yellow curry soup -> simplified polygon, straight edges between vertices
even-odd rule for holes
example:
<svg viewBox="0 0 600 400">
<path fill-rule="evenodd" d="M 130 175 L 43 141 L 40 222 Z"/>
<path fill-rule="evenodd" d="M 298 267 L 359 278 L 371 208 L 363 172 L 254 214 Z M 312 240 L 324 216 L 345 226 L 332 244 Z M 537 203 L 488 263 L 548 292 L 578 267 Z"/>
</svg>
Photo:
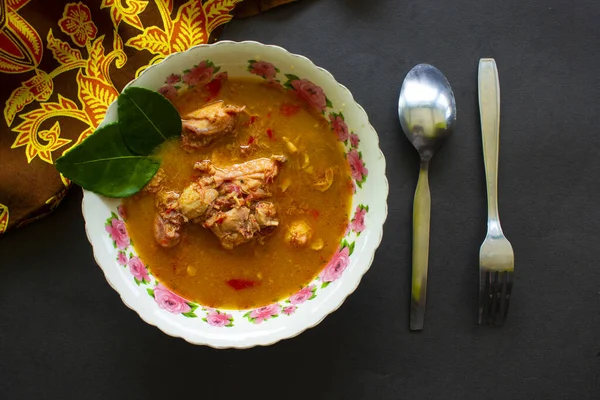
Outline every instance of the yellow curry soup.
<svg viewBox="0 0 600 400">
<path fill-rule="evenodd" d="M 201 179 L 202 173 L 194 165 L 207 159 L 218 170 L 254 160 L 267 160 L 275 156 L 283 156 L 276 175 L 265 184 L 270 196 L 264 200 L 273 204 L 276 211 L 277 223 L 266 235 L 228 249 L 211 230 L 199 223 L 189 223 L 182 229 L 180 242 L 172 247 L 163 247 L 155 240 L 156 194 L 145 191 L 124 200 L 128 229 L 140 257 L 159 281 L 183 297 L 209 307 L 228 309 L 245 309 L 263 306 L 290 296 L 314 279 L 335 253 L 347 227 L 352 197 L 351 178 L 343 147 L 324 118 L 310 109 L 293 94 L 258 80 L 233 78 L 224 82 L 217 99 L 209 99 L 207 93 L 193 90 L 173 101 L 182 116 L 192 113 L 207 103 L 217 100 L 236 108 L 239 115 L 233 132 L 192 151 L 185 151 L 179 139 L 166 141 L 156 152 L 162 163 L 164 190 L 182 193 L 194 180 Z M 302 231 L 304 240 L 298 243 L 292 233 Z"/>
</svg>

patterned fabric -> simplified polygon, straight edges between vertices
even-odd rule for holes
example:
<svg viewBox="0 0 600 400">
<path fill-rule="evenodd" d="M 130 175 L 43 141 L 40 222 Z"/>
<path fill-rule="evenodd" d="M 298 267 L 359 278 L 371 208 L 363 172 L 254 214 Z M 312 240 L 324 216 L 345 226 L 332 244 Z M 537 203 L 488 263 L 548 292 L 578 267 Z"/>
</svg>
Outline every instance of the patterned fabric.
<svg viewBox="0 0 600 400">
<path fill-rule="evenodd" d="M 56 0 L 0 0 L 0 95 L 4 100 L 3 117 L 0 126 L 0 234 L 13 227 L 18 227 L 47 215 L 58 206 L 71 184 L 52 165 L 56 158 L 91 134 L 101 121 L 108 106 L 117 96 L 122 87 L 146 68 L 160 61 L 173 52 L 183 51 L 192 46 L 213 41 L 218 28 L 232 19 L 234 9 L 242 0 L 93 0 L 74 2 Z M 244 17 L 294 0 L 246 0 L 243 8 L 239 9 L 239 16 Z"/>
</svg>

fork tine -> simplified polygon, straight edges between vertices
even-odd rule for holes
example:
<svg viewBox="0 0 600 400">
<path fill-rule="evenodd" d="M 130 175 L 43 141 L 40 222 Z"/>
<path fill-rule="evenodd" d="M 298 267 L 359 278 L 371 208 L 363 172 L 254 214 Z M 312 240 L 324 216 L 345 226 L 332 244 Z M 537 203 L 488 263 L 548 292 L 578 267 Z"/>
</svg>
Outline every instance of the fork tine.
<svg viewBox="0 0 600 400">
<path fill-rule="evenodd" d="M 479 325 L 485 324 L 490 325 L 501 326 L 506 322 L 509 307 L 512 289 L 513 275 L 513 271 L 491 271 L 481 268 L 480 273 L 479 314 L 478 321 Z"/>
<path fill-rule="evenodd" d="M 502 302 L 504 310 L 503 311 L 501 325 L 506 321 L 509 307 L 510 303 L 510 299 L 512 290 L 512 285 L 513 273 L 510 271 L 505 271 L 505 281 L 503 293 L 503 300 Z"/>
<path fill-rule="evenodd" d="M 485 312 L 487 305 L 488 288 L 487 283 L 487 278 L 488 272 L 484 269 L 480 269 L 479 295 L 478 325 L 482 325 L 484 321 L 486 321 L 487 317 L 487 313 Z"/>
<path fill-rule="evenodd" d="M 513 278 L 513 272 L 511 271 L 507 271 L 506 274 L 507 274 L 506 285 L 507 286 L 506 293 L 506 301 L 505 299 L 506 307 L 506 315 L 508 312 L 512 292 Z"/>
<path fill-rule="evenodd" d="M 496 325 L 500 326 L 504 324 L 507 314 L 507 284 L 508 272 L 504 271 L 499 273 L 499 279 L 500 283 L 499 290 L 499 302 L 498 306 L 499 310 L 499 313 L 496 319 Z"/>
<path fill-rule="evenodd" d="M 487 323 L 493 324 L 497 317 L 498 305 L 498 276 L 498 272 L 490 272 L 490 289 L 489 312 L 489 322 Z"/>
</svg>

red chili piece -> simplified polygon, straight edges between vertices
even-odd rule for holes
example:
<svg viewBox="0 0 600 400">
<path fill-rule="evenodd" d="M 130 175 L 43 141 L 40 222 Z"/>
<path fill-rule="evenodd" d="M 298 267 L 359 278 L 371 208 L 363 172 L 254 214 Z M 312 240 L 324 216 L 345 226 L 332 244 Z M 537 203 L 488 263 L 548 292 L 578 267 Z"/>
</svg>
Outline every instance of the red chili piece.
<svg viewBox="0 0 600 400">
<path fill-rule="evenodd" d="M 283 103 L 280 107 L 279 113 L 287 117 L 293 116 L 294 115 L 298 113 L 301 108 L 301 106 L 288 103 Z"/>
<path fill-rule="evenodd" d="M 258 116 L 252 115 L 248 121 L 243 124 L 246 127 L 248 127 L 252 125 L 256 122 Z"/>
<path fill-rule="evenodd" d="M 226 282 L 227 284 L 236 290 L 241 290 L 245 289 L 250 288 L 256 285 L 259 282 L 249 280 L 241 279 L 231 279 Z"/>
</svg>

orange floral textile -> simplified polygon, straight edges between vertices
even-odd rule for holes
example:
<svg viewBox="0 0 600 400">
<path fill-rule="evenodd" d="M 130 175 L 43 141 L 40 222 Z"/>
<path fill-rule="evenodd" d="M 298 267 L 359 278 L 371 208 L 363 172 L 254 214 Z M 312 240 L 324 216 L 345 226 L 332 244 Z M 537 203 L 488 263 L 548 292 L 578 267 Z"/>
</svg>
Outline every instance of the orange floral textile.
<svg viewBox="0 0 600 400">
<path fill-rule="evenodd" d="M 183 51 L 192 46 L 214 40 L 217 29 L 232 19 L 234 8 L 242 4 L 242 0 L 93 0 L 83 1 L 0 0 L 0 94 L 3 98 L 3 119 L 0 124 L 0 234 L 13 227 L 17 227 L 42 217 L 56 208 L 70 187 L 70 182 L 59 174 L 53 166 L 55 159 L 91 134 L 102 120 L 109 104 L 116 99 L 120 89 L 149 66 L 160 61 L 173 52 Z M 241 18 L 294 0 L 246 0 Z"/>
</svg>

